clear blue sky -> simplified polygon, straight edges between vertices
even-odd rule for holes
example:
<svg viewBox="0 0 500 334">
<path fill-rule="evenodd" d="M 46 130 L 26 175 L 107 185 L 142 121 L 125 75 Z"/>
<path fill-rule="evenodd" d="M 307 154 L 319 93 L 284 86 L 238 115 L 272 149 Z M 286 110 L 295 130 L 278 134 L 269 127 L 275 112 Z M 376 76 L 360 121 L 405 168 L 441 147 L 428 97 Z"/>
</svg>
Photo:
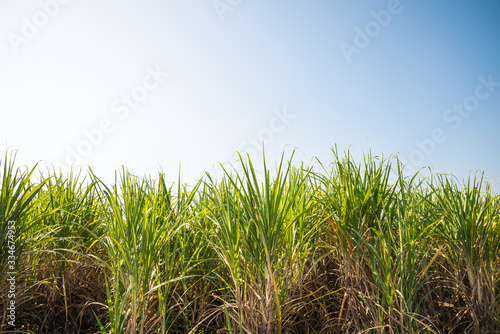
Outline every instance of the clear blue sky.
<svg viewBox="0 0 500 334">
<path fill-rule="evenodd" d="M 483 171 L 491 178 L 500 178 L 500 1 L 443 1 L 419 0 L 383 1 L 185 0 L 179 1 L 13 0 L 0 2 L 0 149 L 19 148 L 18 163 L 31 165 L 40 161 L 56 166 L 72 163 L 91 167 L 104 178 L 110 179 L 115 169 L 124 164 L 139 173 L 151 173 L 160 166 L 175 180 L 181 163 L 185 181 L 196 179 L 219 162 L 231 161 L 239 148 L 258 155 L 263 140 L 270 160 L 287 146 L 299 148 L 298 160 L 310 161 L 314 155 L 326 164 L 331 158 L 330 149 L 336 142 L 341 150 L 351 145 L 356 155 L 369 149 L 375 154 L 399 154 L 413 168 L 429 165 L 437 172 L 446 171 L 465 177 L 470 169 Z"/>
</svg>

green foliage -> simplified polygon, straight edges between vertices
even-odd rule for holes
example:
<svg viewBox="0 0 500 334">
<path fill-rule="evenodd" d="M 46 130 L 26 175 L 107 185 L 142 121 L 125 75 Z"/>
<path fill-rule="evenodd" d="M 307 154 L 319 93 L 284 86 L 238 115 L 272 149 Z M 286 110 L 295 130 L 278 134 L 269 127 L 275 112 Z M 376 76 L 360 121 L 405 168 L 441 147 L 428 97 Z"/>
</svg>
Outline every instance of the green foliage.
<svg viewBox="0 0 500 334">
<path fill-rule="evenodd" d="M 69 332 L 70 325 L 84 332 L 131 333 L 207 333 L 228 331 L 234 333 L 335 332 L 419 333 L 458 332 L 493 333 L 499 330 L 500 286 L 500 200 L 481 176 L 473 175 L 463 182 L 448 175 L 434 175 L 428 178 L 404 174 L 404 167 L 397 157 L 382 158 L 366 154 L 361 163 L 355 163 L 349 150 L 341 154 L 333 147 L 333 161 L 329 166 L 318 163 L 320 170 L 293 163 L 293 155 L 288 159 L 283 155 L 275 168 L 257 168 L 249 157 L 240 156 L 239 164 L 225 170 L 221 181 L 207 175 L 192 187 L 178 182 L 169 186 L 162 171 L 155 177 L 134 175 L 124 168 L 117 175 L 115 185 L 104 184 L 90 169 L 88 178 L 72 171 L 66 175 L 49 170 L 35 181 L 35 169 L 15 168 L 13 155 L 6 154 L 0 165 L 0 264 L 4 270 L 8 259 L 8 221 L 16 221 L 16 256 L 19 273 L 18 307 L 24 318 L 22 330 L 44 333 Z M 4 274 L 2 297 L 7 294 Z"/>
</svg>

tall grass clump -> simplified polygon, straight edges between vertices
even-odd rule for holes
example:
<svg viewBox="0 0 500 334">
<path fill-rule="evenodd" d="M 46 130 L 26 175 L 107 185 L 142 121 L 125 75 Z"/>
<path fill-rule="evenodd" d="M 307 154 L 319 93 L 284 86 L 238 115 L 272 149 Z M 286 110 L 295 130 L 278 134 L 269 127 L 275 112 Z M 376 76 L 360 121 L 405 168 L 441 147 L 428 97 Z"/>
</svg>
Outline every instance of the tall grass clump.
<svg viewBox="0 0 500 334">
<path fill-rule="evenodd" d="M 428 281 L 427 270 L 440 251 L 433 250 L 433 239 L 435 224 L 431 210 L 425 201 L 429 194 L 415 175 L 410 178 L 404 176 L 403 171 L 404 167 L 397 158 L 386 159 L 365 155 L 362 163 L 356 165 L 348 151 L 342 158 L 334 148 L 334 163 L 317 176 L 323 184 L 324 197 L 322 205 L 328 224 L 323 226 L 327 237 L 325 241 L 337 263 L 339 282 L 343 295 L 336 317 L 339 331 L 357 331 L 396 332 L 403 333 L 422 330 L 431 330 L 430 324 L 426 323 L 419 314 L 424 297 L 423 290 L 424 284 Z M 392 167 L 395 160 L 396 167 Z"/>
<path fill-rule="evenodd" d="M 436 207 L 440 215 L 440 237 L 447 250 L 444 268 L 452 279 L 457 297 L 454 302 L 459 310 L 456 322 L 463 322 L 468 318 L 466 330 L 477 332 L 493 332 L 500 330 L 499 323 L 499 309 L 500 253 L 500 240 L 498 200 L 498 195 L 493 195 L 489 184 L 484 182 L 483 175 L 470 175 L 466 181 L 460 182 L 451 176 L 447 175 L 437 175 L 432 186 L 436 194 Z M 460 302 L 464 303 L 464 309 L 460 310 Z"/>
<path fill-rule="evenodd" d="M 15 154 L 6 152 L 3 161 L 0 159 L 0 170 L 1 174 L 0 179 L 0 254 L 0 264 L 3 275 L 8 271 L 13 271 L 6 268 L 9 257 L 9 250 L 14 250 L 15 254 L 22 251 L 26 238 L 32 228 L 34 228 L 33 222 L 29 218 L 28 213 L 31 207 L 36 205 L 35 199 L 44 184 L 34 184 L 31 179 L 35 171 L 35 167 L 30 170 L 27 168 L 15 168 Z M 12 249 L 8 242 L 9 220 L 15 227 L 15 249 Z"/>
<path fill-rule="evenodd" d="M 32 215 L 31 211 L 37 207 L 44 181 L 37 183 L 33 181 L 36 168 L 15 167 L 15 152 L 6 152 L 3 159 L 0 159 L 0 284 L 0 304 L 2 308 L 2 325 L 7 324 L 7 306 L 11 306 L 8 296 L 12 294 L 10 290 L 11 283 L 7 283 L 7 278 L 13 277 L 9 273 L 15 272 L 15 293 L 16 311 L 18 315 L 25 313 L 29 316 L 32 312 L 24 307 L 29 301 L 31 297 L 28 292 L 30 283 L 28 279 L 31 273 L 30 266 L 25 263 L 27 258 L 25 252 L 30 250 L 30 238 L 38 236 L 38 217 Z"/>
<path fill-rule="evenodd" d="M 106 200 L 106 206 L 102 216 L 103 236 L 95 236 L 104 245 L 109 261 L 101 261 L 107 264 L 112 274 L 110 281 L 114 282 L 111 288 L 107 285 L 110 328 L 112 333 L 144 333 L 151 305 L 154 298 L 159 298 L 159 312 L 163 314 L 161 324 L 163 332 L 166 325 L 165 320 L 169 295 L 169 284 L 184 278 L 176 275 L 178 271 L 172 273 L 175 250 L 169 247 L 170 242 L 179 245 L 177 238 L 179 229 L 189 221 L 184 210 L 188 209 L 195 193 L 187 197 L 181 196 L 182 202 L 177 202 L 177 209 L 173 208 L 171 191 L 164 184 L 164 176 L 160 175 L 160 183 L 146 177 L 140 178 L 123 169 L 120 175 L 120 183 L 110 188 L 102 182 L 99 183 Z"/>
<path fill-rule="evenodd" d="M 349 151 L 341 152 L 334 146 L 331 163 L 306 166 L 282 155 L 275 165 L 269 166 L 264 155 L 262 166 L 256 166 L 250 157 L 241 155 L 237 164 L 225 169 L 219 180 L 207 173 L 192 185 L 182 183 L 180 170 L 175 182 L 169 183 L 165 174 L 139 176 L 124 168 L 117 172 L 113 184 L 102 181 L 92 170 L 64 173 L 51 169 L 37 174 L 38 168 L 17 167 L 12 152 L 0 160 L 0 318 L 1 333 L 105 333 L 109 334 L 224 333 L 500 333 L 500 198 L 481 174 L 472 174 L 465 181 L 443 173 L 422 177 L 420 173 L 408 174 L 397 156 L 374 156 L 368 152 L 358 163 Z M 8 326 L 6 306 L 9 302 L 7 277 L 14 256 L 16 273 L 16 329 Z M 15 245 L 10 244 L 9 220 L 15 222 Z"/>
<path fill-rule="evenodd" d="M 312 206 L 312 198 L 307 180 L 310 170 L 296 169 L 282 158 L 272 178 L 264 160 L 264 174 L 259 178 L 250 158 L 244 161 L 240 155 L 242 171 L 240 174 L 225 170 L 225 178 L 217 185 L 213 181 L 207 189 L 214 205 L 207 212 L 214 226 L 205 232 L 206 238 L 216 253 L 220 262 L 220 269 L 214 273 L 220 281 L 222 291 L 220 311 L 225 314 L 228 328 L 241 333 L 282 333 L 284 324 L 284 318 L 291 308 L 290 291 L 293 285 L 300 284 L 306 258 L 312 250 L 316 224 L 318 219 Z"/>
<path fill-rule="evenodd" d="M 96 213 L 100 210 L 101 198 L 95 187 L 95 183 L 89 182 L 79 173 L 72 171 L 67 175 L 49 170 L 45 178 L 41 177 L 44 181 L 37 198 L 37 205 L 30 211 L 30 216 L 36 219 L 36 228 L 27 241 L 28 248 L 24 253 L 31 268 L 29 279 L 29 294 L 32 300 L 25 306 L 30 308 L 34 316 L 38 314 L 45 314 L 40 327 L 50 328 L 58 323 L 63 323 L 65 327 L 76 327 L 70 323 L 81 323 L 83 313 L 90 314 L 90 309 L 85 310 L 89 304 L 99 298 L 99 287 L 100 282 L 99 272 L 91 261 L 86 258 L 87 250 L 92 247 L 93 239 L 89 231 L 98 231 L 99 227 L 96 219 Z M 81 298 L 82 294 L 86 294 L 86 298 Z"/>
</svg>

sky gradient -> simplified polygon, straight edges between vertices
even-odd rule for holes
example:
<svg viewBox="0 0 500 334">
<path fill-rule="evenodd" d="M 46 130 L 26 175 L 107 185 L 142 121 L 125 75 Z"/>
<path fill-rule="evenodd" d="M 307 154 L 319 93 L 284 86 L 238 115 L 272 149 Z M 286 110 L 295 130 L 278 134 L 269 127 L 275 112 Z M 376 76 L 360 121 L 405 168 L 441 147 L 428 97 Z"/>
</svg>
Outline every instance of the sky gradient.
<svg viewBox="0 0 500 334">
<path fill-rule="evenodd" d="M 18 149 L 18 163 L 31 166 L 40 161 L 55 166 L 79 165 L 92 167 L 98 176 L 111 180 L 115 169 L 125 164 L 137 173 L 153 173 L 161 166 L 171 181 L 176 181 L 180 164 L 185 182 L 199 178 L 203 170 L 212 170 L 217 163 L 232 161 L 238 149 L 260 156 L 263 141 L 270 160 L 279 155 L 285 147 L 297 148 L 296 160 L 310 163 L 315 156 L 325 163 L 331 161 L 331 146 L 337 144 L 341 150 L 350 147 L 360 158 L 363 151 L 386 156 L 398 153 L 412 171 L 428 165 L 436 172 L 451 172 L 463 178 L 471 171 L 484 171 L 490 180 L 500 178 L 500 1 L 327 1 L 188 0 L 178 1 L 100 1 L 56 0 L 22 1 L 0 1 L 0 111 L 0 149 Z"/>
</svg>

